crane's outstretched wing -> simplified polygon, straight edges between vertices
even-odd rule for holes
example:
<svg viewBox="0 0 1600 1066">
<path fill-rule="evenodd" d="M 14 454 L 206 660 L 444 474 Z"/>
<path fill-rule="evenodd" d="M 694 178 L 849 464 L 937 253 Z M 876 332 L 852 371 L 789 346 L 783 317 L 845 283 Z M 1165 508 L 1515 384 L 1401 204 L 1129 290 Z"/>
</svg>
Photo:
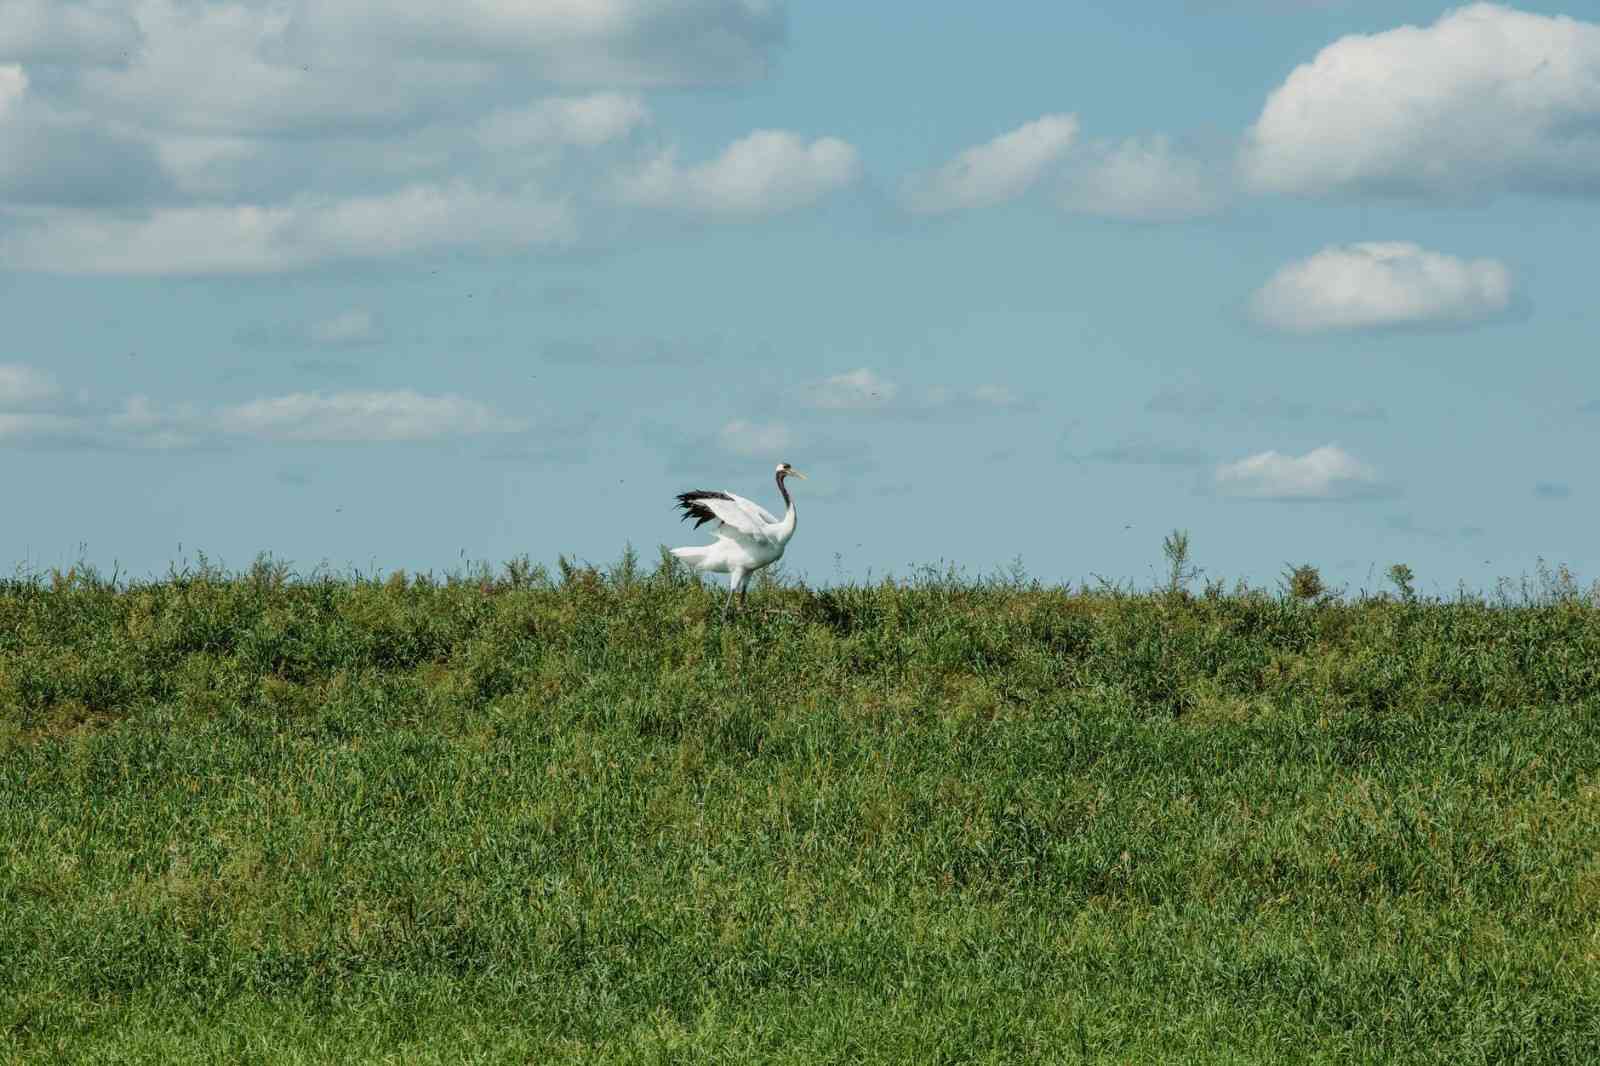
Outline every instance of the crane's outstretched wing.
<svg viewBox="0 0 1600 1066">
<path fill-rule="evenodd" d="M 758 521 L 765 525 L 774 525 L 778 523 L 779 519 L 764 508 L 752 501 L 736 494 L 726 493 L 734 504 Z"/>
<path fill-rule="evenodd" d="M 726 536 L 738 540 L 769 540 L 766 526 L 776 523 L 776 519 L 759 506 L 744 498 L 730 493 L 704 490 L 695 490 L 678 495 L 678 505 L 684 512 L 683 519 L 696 518 L 695 527 L 714 521 L 719 525 L 712 531 L 718 536 Z"/>
</svg>

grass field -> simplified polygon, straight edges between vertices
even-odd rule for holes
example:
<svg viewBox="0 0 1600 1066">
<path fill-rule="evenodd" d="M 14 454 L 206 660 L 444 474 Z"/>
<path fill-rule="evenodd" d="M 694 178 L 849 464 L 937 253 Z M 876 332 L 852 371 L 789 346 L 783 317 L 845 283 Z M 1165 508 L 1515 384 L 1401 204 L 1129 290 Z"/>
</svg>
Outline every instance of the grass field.
<svg viewBox="0 0 1600 1066">
<path fill-rule="evenodd" d="M 910 581 L 820 590 L 772 582 L 753 591 L 748 616 L 720 625 L 721 591 L 627 561 L 607 571 L 510 567 L 497 578 L 295 578 L 266 562 L 237 576 L 202 569 L 131 586 L 80 573 L 0 582 L 0 1057 L 39 1062 L 1301 1062 L 1600 1062 L 1600 609 L 1561 579 L 1496 600 L 1306 597 L 1273 591 L 1071 591 L 927 572 Z"/>
</svg>

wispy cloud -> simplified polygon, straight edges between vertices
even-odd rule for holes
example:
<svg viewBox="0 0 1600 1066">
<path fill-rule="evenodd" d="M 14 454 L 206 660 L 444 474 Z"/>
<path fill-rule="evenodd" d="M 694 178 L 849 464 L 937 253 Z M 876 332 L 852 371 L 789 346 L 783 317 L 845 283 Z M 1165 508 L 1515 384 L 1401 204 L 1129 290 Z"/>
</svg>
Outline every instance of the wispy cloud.
<svg viewBox="0 0 1600 1066">
<path fill-rule="evenodd" d="M 800 401 L 807 406 L 821 410 L 876 410 L 892 406 L 900 390 L 898 385 L 884 379 L 871 369 L 863 367 L 808 384 L 800 390 Z"/>
<path fill-rule="evenodd" d="M 0 64 L 0 118 L 26 94 L 29 84 L 29 79 L 23 67 L 18 64 Z"/>
<path fill-rule="evenodd" d="M 43 412 L 0 412 L 0 443 L 32 445 L 47 444 L 70 444 L 84 441 L 82 422 L 77 417 Z"/>
<path fill-rule="evenodd" d="M 1036 409 L 1035 402 L 1004 385 L 989 383 L 963 387 L 927 385 L 916 388 L 904 386 L 867 367 L 862 367 L 801 385 L 794 393 L 794 399 L 800 406 L 814 411 L 841 414 L 875 414 L 908 417 L 930 416 L 940 414 L 1026 412 Z"/>
<path fill-rule="evenodd" d="M 1202 161 L 1179 150 L 1166 135 L 1130 137 L 1120 141 L 1099 142 L 1089 147 L 1067 166 L 1060 199 L 1061 207 L 1072 213 L 1143 222 L 1163 222 L 1197 218 L 1217 213 L 1223 206 L 1223 182 Z"/>
<path fill-rule="evenodd" d="M 0 411 L 27 408 L 53 400 L 60 395 L 60 387 L 50 374 L 26 364 L 0 364 Z"/>
<path fill-rule="evenodd" d="M 134 451 L 166 451 L 203 447 L 211 431 L 203 415 L 189 406 L 161 410 L 146 396 L 134 395 L 111 407 L 97 405 L 82 397 L 53 410 L 34 410 L 0 415 L 0 444 L 29 448 Z"/>
<path fill-rule="evenodd" d="M 1195 467 L 1207 465 L 1211 460 L 1207 453 L 1193 446 L 1160 441 L 1146 436 L 1128 437 L 1115 444 L 1092 451 L 1080 457 L 1088 461 L 1122 465 L 1185 467 Z"/>
<path fill-rule="evenodd" d="M 531 428 L 530 420 L 504 415 L 483 403 L 451 394 L 425 394 L 413 390 L 306 392 L 261 398 L 216 409 L 188 403 L 167 404 L 138 393 L 111 405 L 97 404 L 84 396 L 65 402 L 53 380 L 24 365 L 9 365 L 0 376 L 0 386 L 11 383 L 11 405 L 0 404 L 0 443 L 29 447 L 99 448 L 117 450 L 169 450 L 222 446 L 248 440 L 279 442 L 393 442 L 438 440 L 455 437 L 520 434 Z"/>
<path fill-rule="evenodd" d="M 361 346 L 379 343 L 384 339 L 384 330 L 377 316 L 365 308 L 352 308 L 328 318 L 312 323 L 309 331 L 310 337 L 317 344 L 336 347 Z"/>
<path fill-rule="evenodd" d="M 1064 157 L 1078 136 L 1079 122 L 1074 114 L 1047 114 L 982 144 L 965 149 L 953 159 L 933 171 L 912 176 L 903 183 L 901 200 L 910 211 L 921 214 L 941 214 L 998 204 L 1015 199 L 1029 190 Z"/>
<path fill-rule="evenodd" d="M 270 348 L 351 348 L 378 345 L 387 339 L 387 330 L 380 316 L 367 308 L 351 307 L 328 316 L 315 318 L 305 321 L 255 324 L 239 329 L 233 337 L 241 345 Z"/>
<path fill-rule="evenodd" d="M 1469 525 L 1451 527 L 1421 523 L 1409 514 L 1391 514 L 1384 519 L 1384 526 L 1393 531 L 1414 536 L 1433 543 L 1457 545 L 1479 539 L 1485 532 L 1481 527 Z"/>
<path fill-rule="evenodd" d="M 1163 386 L 1145 404 L 1145 411 L 1155 414 L 1222 420 L 1234 423 L 1253 423 L 1265 420 L 1299 421 L 1308 418 L 1318 418 L 1360 422 L 1387 421 L 1387 411 L 1375 401 L 1366 400 L 1320 403 L 1280 396 L 1233 397 L 1203 386 Z"/>
<path fill-rule="evenodd" d="M 486 405 L 454 395 L 428 395 L 409 390 L 322 393 L 308 392 L 261 399 L 221 409 L 216 418 L 218 428 L 224 433 L 270 440 L 297 442 L 391 442 L 433 440 L 447 437 L 513 433 L 527 428 L 526 422 L 499 414 Z"/>
<path fill-rule="evenodd" d="M 538 348 L 541 356 L 547 362 L 608 367 L 659 366 L 687 366 L 702 362 L 721 345 L 714 338 L 697 342 L 686 339 L 655 337 L 641 338 L 592 337 L 588 338 L 563 338 L 546 341 Z"/>
<path fill-rule="evenodd" d="M 727 422 L 719 432 L 718 439 L 721 446 L 728 453 L 742 457 L 758 457 L 783 461 L 782 456 L 794 448 L 796 437 L 787 425 L 780 422 L 759 423 L 741 419 Z"/>
<path fill-rule="evenodd" d="M 103 275 L 267 273 L 300 269 L 327 262 L 380 259 L 431 250 L 471 249 L 508 251 L 535 246 L 562 247 L 576 238 L 576 219 L 569 205 L 533 185 L 509 189 L 481 187 L 465 179 L 438 183 L 418 183 L 385 193 L 334 198 L 303 195 L 285 203 L 204 204 L 160 208 L 132 215 L 59 208 L 32 212 L 0 246 L 14 265 L 43 272 Z"/>
</svg>

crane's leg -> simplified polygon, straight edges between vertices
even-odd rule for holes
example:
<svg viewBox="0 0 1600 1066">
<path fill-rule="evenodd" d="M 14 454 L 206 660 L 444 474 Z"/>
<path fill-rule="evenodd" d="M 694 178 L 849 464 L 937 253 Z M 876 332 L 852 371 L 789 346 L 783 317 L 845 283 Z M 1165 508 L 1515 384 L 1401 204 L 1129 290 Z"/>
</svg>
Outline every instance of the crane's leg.
<svg viewBox="0 0 1600 1066">
<path fill-rule="evenodd" d="M 733 605 L 735 597 L 740 591 L 746 575 L 744 571 L 735 569 L 730 572 L 730 580 L 729 595 L 721 616 L 726 619 L 729 611 Z"/>
</svg>

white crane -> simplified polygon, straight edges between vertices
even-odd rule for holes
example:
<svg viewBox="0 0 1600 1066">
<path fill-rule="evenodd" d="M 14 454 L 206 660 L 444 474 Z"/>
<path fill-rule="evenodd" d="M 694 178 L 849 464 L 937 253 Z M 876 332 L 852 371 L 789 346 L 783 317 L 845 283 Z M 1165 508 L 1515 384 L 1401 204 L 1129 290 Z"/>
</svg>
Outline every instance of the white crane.
<svg viewBox="0 0 1600 1066">
<path fill-rule="evenodd" d="M 776 467 L 776 483 L 786 505 L 784 517 L 780 520 L 758 504 L 735 494 L 717 491 L 696 490 L 677 495 L 678 505 L 684 512 L 682 519 L 696 518 L 695 528 L 709 522 L 717 522 L 712 531 L 718 537 L 712 545 L 672 548 L 671 553 L 700 572 L 729 574 L 729 596 L 722 613 L 725 618 L 737 595 L 741 609 L 744 604 L 746 585 L 751 574 L 780 559 L 796 528 L 796 509 L 784 482 L 787 477 L 806 478 L 786 462 Z"/>
</svg>

